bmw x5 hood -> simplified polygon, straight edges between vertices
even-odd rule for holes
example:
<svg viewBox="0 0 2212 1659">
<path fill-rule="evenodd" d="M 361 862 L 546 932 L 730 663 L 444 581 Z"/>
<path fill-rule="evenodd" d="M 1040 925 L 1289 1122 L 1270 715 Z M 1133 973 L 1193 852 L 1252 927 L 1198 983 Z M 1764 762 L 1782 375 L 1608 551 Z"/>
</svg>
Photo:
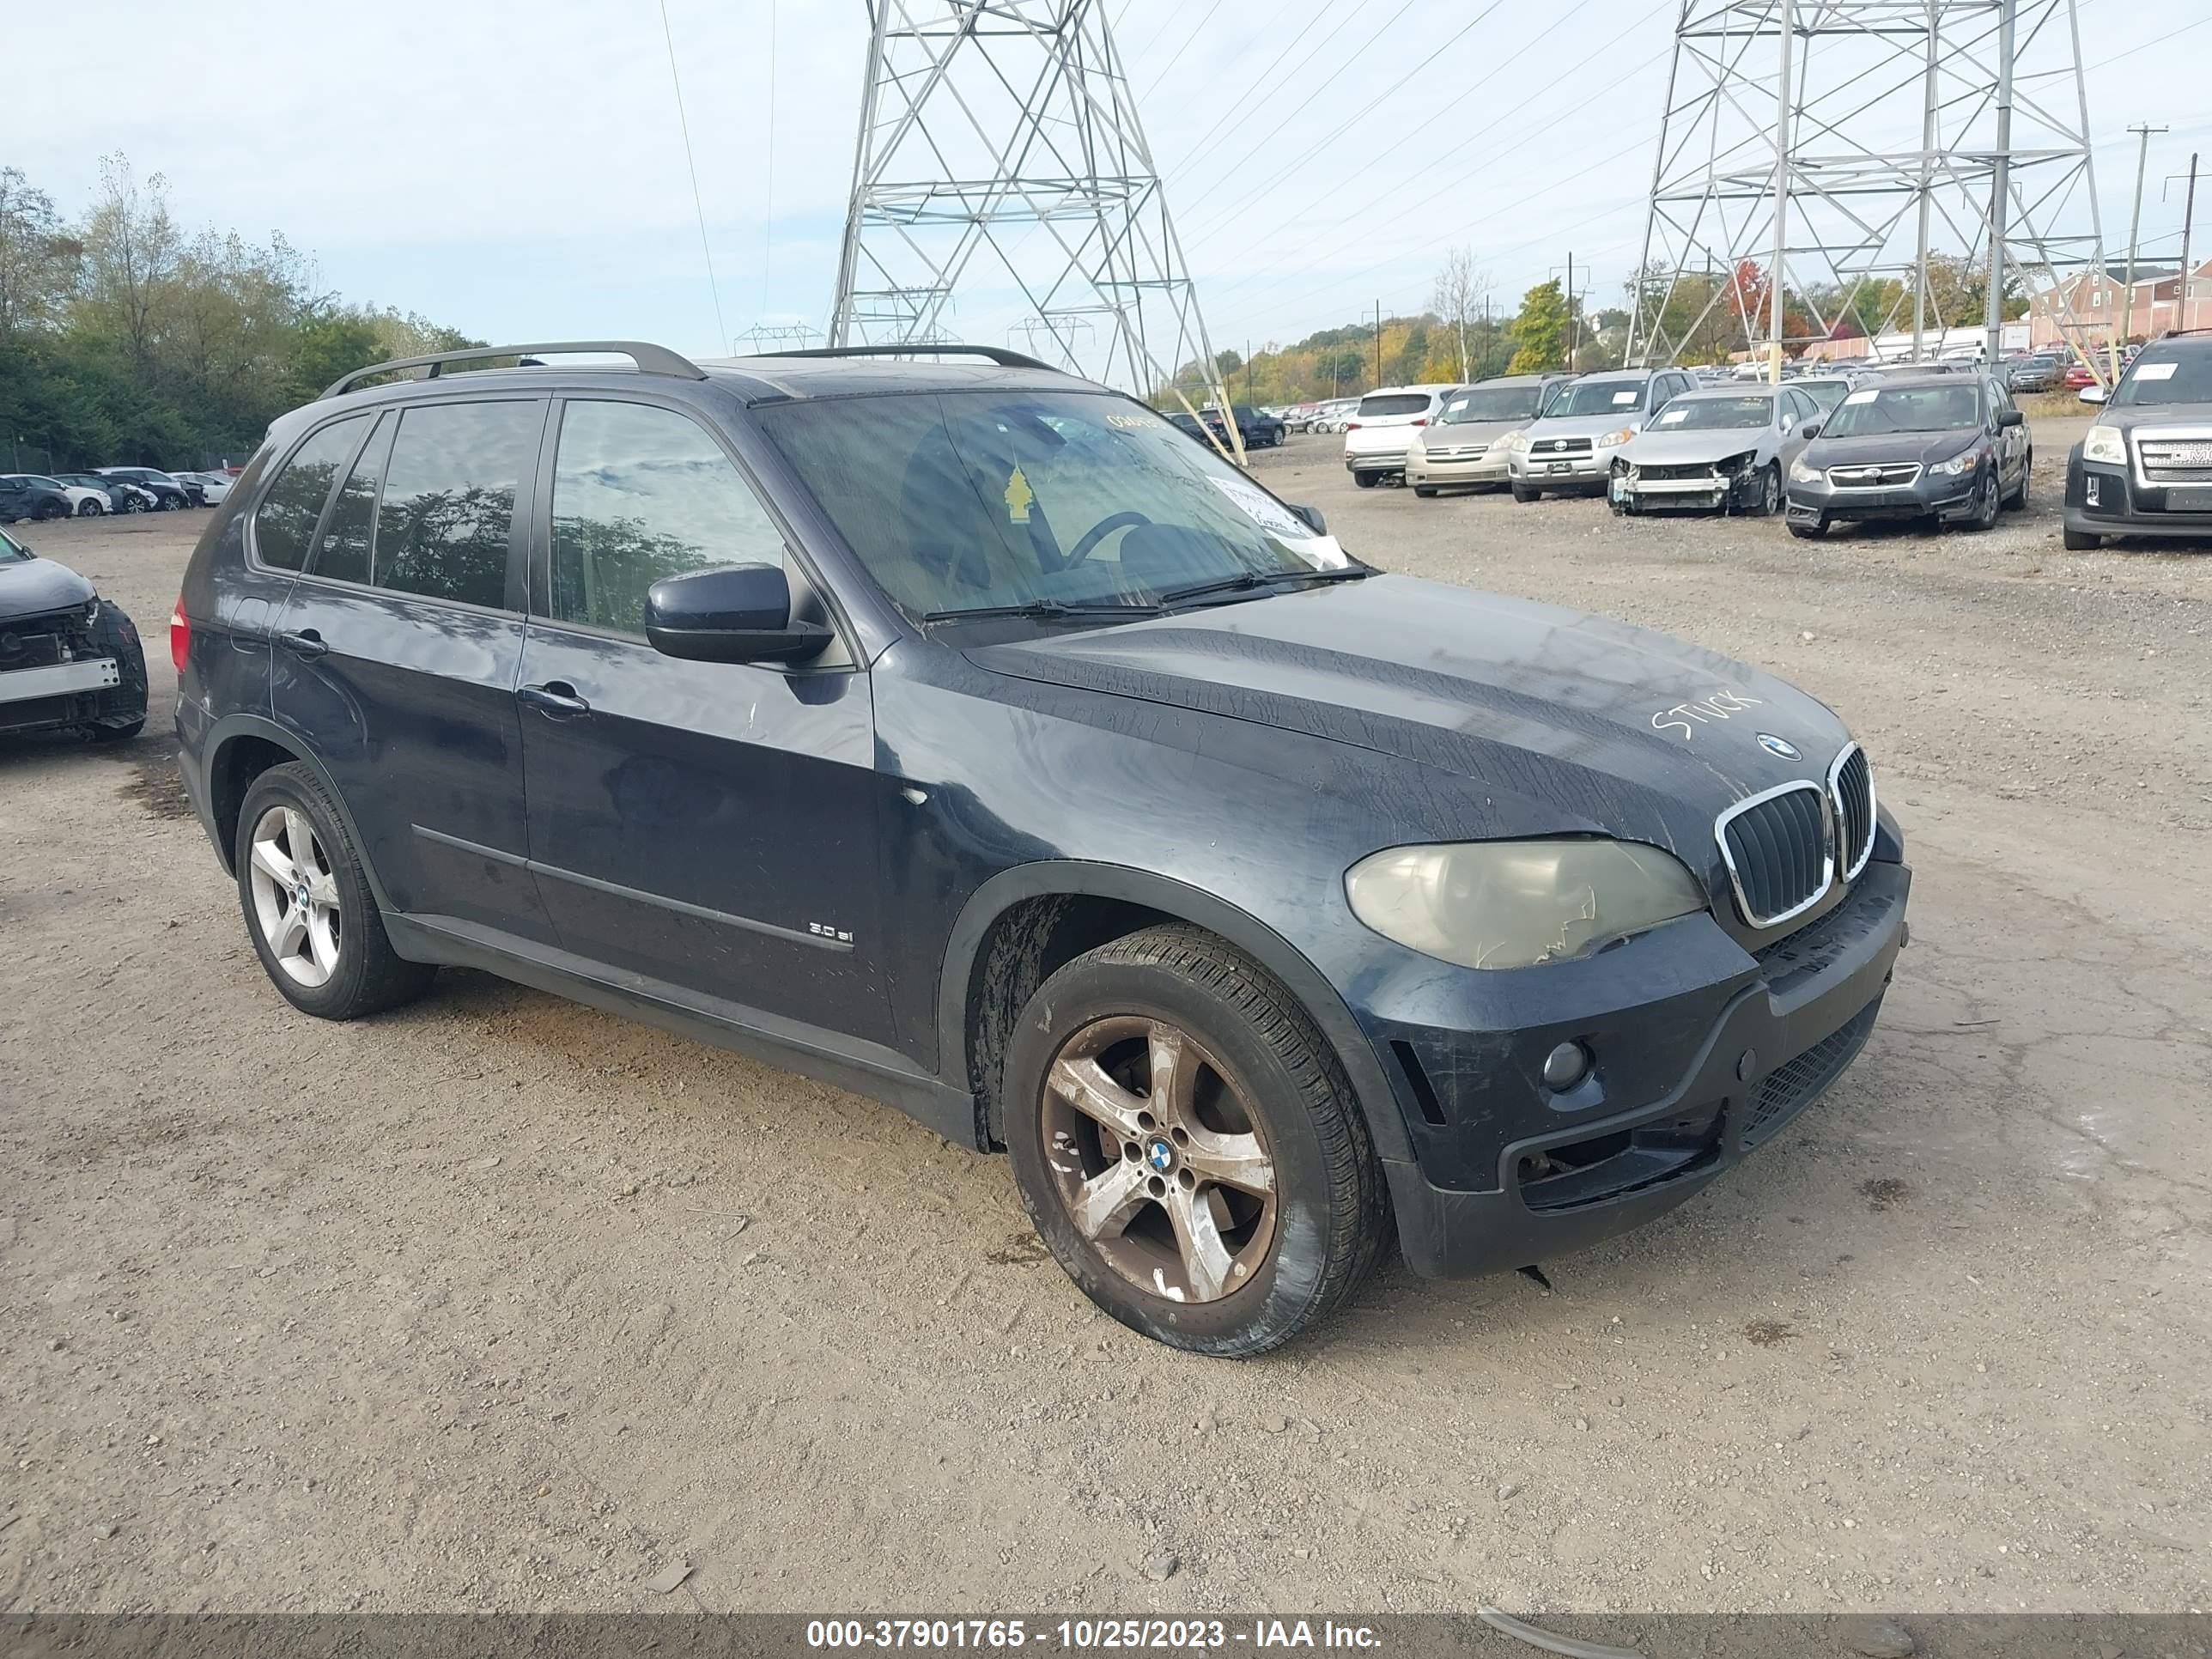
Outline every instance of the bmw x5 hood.
<svg viewBox="0 0 2212 1659">
<path fill-rule="evenodd" d="M 1395 757 L 1429 775 L 1408 787 L 1445 801 L 1443 833 L 1478 836 L 1601 832 L 1667 846 L 1709 878 L 1717 873 L 1712 824 L 1717 813 L 1744 797 L 1796 779 L 1820 779 L 1849 734 L 1834 714 L 1813 697 L 1759 670 L 1668 636 L 1593 615 L 1402 576 L 1383 576 L 1084 632 L 971 649 L 970 660 L 999 673 L 1253 721 Z M 1438 772 L 1465 786 L 1438 788 Z"/>
<path fill-rule="evenodd" d="M 20 561 L 0 551 L 0 623 L 64 609 L 83 604 L 96 596 L 93 584 L 66 566 L 41 557 Z"/>
</svg>

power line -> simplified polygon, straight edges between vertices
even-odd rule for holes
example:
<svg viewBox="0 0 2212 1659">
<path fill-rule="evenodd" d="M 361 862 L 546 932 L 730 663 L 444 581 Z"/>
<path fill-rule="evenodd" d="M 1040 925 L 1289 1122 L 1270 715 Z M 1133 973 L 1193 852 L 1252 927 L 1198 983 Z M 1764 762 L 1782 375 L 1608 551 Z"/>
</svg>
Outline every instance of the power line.
<svg viewBox="0 0 2212 1659">
<path fill-rule="evenodd" d="M 717 323 L 720 349 L 727 350 L 731 341 L 722 312 L 693 152 L 688 128 L 676 54 L 665 0 L 659 1 L 686 160 Z"/>
<path fill-rule="evenodd" d="M 1192 41 L 1219 9 L 1222 0 L 1213 0 L 1213 3 L 1194 26 L 1184 32 L 1182 41 L 1175 52 L 1138 96 L 1139 100 L 1148 97 L 1185 53 Z"/>
<path fill-rule="evenodd" d="M 2182 26 L 2136 46 L 2097 61 L 2087 67 L 2090 69 L 2099 69 L 2152 48 L 2164 45 L 2180 35 L 2212 24 L 2212 16 L 2208 16 L 2196 22 Z"/>
<path fill-rule="evenodd" d="M 1204 155 L 1206 143 L 1224 127 L 1249 99 L 1261 91 L 1276 68 L 1306 38 L 1304 31 L 1291 31 L 1281 52 L 1261 70 L 1203 135 L 1190 146 L 1189 154 L 1194 157 Z M 1357 15 L 1347 8 L 1340 21 L 1300 63 L 1300 69 Z M 1314 21 L 1318 21 L 1318 14 L 1335 3 L 1335 0 L 1322 0 Z"/>
<path fill-rule="evenodd" d="M 1504 0 L 1490 0 L 1490 3 L 1388 88 L 1273 175 L 1251 193 L 1256 198 L 1283 180 L 1410 82 L 1496 10 Z M 1233 222 L 1237 216 L 1233 210 L 1226 221 L 1216 220 L 1215 225 Z"/>
<path fill-rule="evenodd" d="M 1405 3 L 1372 33 L 1364 43 L 1341 63 L 1334 71 L 1306 97 L 1310 100 L 1316 98 L 1339 78 L 1411 9 L 1417 0 L 1405 0 Z M 1201 202 L 1214 194 L 1234 177 L 1238 170 L 1259 155 L 1267 144 L 1264 139 L 1235 163 L 1215 184 L 1201 192 L 1197 200 Z M 1308 58 L 1301 61 L 1300 69 L 1314 55 L 1310 53 Z"/>
</svg>

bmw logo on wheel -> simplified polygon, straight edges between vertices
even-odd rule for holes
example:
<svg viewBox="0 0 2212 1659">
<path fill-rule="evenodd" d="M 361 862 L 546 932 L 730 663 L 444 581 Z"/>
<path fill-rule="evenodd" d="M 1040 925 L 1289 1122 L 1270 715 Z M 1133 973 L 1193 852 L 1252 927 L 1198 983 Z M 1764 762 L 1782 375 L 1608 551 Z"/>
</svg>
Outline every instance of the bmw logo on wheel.
<svg viewBox="0 0 2212 1659">
<path fill-rule="evenodd" d="M 1801 750 L 1788 740 L 1769 733 L 1759 732 L 1756 740 L 1763 749 L 1781 758 L 1793 761 L 1802 759 Z"/>
<path fill-rule="evenodd" d="M 1164 1174 L 1173 1166 L 1175 1152 L 1165 1139 L 1156 1138 L 1147 1146 L 1146 1160 L 1157 1172 Z"/>
</svg>

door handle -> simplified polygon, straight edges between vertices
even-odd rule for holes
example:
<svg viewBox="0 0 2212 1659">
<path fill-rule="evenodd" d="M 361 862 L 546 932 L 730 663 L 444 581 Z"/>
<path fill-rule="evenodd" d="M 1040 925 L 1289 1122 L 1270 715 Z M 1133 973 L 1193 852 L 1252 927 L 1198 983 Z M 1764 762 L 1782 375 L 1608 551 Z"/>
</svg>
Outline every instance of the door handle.
<svg viewBox="0 0 2212 1659">
<path fill-rule="evenodd" d="M 522 686 L 517 693 L 519 701 L 553 719 L 568 719 L 588 715 L 592 706 L 567 682 L 556 680 L 540 684 Z"/>
<path fill-rule="evenodd" d="M 276 636 L 278 641 L 295 654 L 303 658 L 315 658 L 327 653 L 331 648 L 315 629 L 308 628 L 299 630 L 279 632 Z"/>
</svg>

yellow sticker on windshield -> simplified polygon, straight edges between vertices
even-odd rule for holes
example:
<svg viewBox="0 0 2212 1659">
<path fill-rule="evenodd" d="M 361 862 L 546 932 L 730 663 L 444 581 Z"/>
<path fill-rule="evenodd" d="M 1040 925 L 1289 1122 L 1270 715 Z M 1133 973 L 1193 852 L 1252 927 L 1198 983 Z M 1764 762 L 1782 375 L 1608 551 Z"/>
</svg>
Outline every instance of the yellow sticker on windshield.
<svg viewBox="0 0 2212 1659">
<path fill-rule="evenodd" d="M 1021 468 L 1018 464 L 1010 474 L 1004 496 L 1011 522 L 1025 525 L 1030 521 L 1030 509 L 1034 498 L 1033 492 Z"/>
</svg>

